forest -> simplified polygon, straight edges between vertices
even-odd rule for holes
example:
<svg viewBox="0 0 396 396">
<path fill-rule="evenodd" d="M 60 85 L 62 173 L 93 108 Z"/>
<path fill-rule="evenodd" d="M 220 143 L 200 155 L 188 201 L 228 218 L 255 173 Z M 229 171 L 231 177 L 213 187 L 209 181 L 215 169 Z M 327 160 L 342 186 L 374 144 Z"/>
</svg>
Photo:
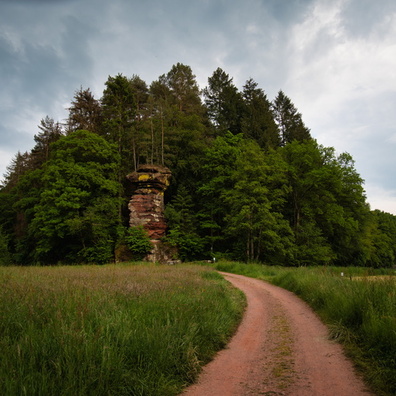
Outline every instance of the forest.
<svg viewBox="0 0 396 396">
<path fill-rule="evenodd" d="M 377 210 L 371 210 L 365 196 L 364 182 L 355 168 L 354 159 L 347 153 L 336 154 L 336 148 L 323 146 L 313 138 L 292 100 L 281 90 L 272 102 L 254 80 L 248 79 L 242 89 L 238 89 L 229 75 L 220 68 L 214 71 L 205 88 L 201 90 L 190 66 L 178 63 L 149 85 L 137 75 L 130 77 L 120 74 L 108 77 L 101 98 L 95 98 L 89 87 L 77 89 L 68 109 L 68 118 L 61 123 L 48 116 L 41 120 L 34 138 L 35 145 L 30 152 L 17 153 L 7 168 L 0 187 L 0 265 L 43 265 L 93 263 L 101 264 L 122 260 L 122 251 L 138 255 L 136 239 L 144 241 L 145 235 L 132 234 L 128 225 L 129 215 L 127 206 L 132 190 L 125 176 L 143 164 L 166 165 L 172 172 L 171 186 L 165 191 L 166 218 L 169 226 L 165 242 L 177 247 L 179 260 L 228 259 L 286 266 L 330 265 L 348 266 L 391 267 L 396 265 L 396 216 Z"/>
</svg>

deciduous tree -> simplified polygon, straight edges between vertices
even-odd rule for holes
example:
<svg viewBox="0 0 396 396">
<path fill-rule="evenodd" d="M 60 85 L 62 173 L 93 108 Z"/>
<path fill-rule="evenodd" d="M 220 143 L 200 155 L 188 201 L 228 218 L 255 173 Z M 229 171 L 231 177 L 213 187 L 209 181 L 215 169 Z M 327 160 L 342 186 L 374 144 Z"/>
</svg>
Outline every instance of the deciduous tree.
<svg viewBox="0 0 396 396">
<path fill-rule="evenodd" d="M 34 254 L 34 261 L 46 264 L 53 264 L 59 261 L 74 262 L 107 262 L 111 260 L 116 240 L 116 231 L 119 224 L 117 209 L 119 204 L 118 197 L 117 169 L 119 160 L 115 147 L 96 134 L 86 131 L 77 131 L 71 133 L 56 142 L 53 146 L 53 155 L 41 172 L 41 185 L 37 188 L 31 200 L 24 199 L 19 202 L 19 207 L 28 211 L 28 240 L 35 245 Z"/>
</svg>

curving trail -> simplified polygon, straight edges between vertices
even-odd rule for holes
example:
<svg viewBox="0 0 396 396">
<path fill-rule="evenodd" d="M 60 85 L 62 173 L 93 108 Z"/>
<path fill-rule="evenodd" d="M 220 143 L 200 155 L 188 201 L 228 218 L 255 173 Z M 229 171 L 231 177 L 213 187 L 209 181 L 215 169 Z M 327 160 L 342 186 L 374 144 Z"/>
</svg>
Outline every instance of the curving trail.
<svg viewBox="0 0 396 396">
<path fill-rule="evenodd" d="M 240 326 L 228 346 L 217 354 L 214 360 L 205 366 L 197 384 L 191 386 L 184 391 L 183 396 L 230 396 L 261 395 L 274 396 L 279 395 L 302 396 L 345 396 L 372 395 L 366 388 L 363 382 L 355 372 L 352 363 L 344 356 L 342 348 L 339 344 L 329 341 L 327 329 L 308 305 L 292 293 L 263 281 L 234 274 L 222 273 L 227 280 L 244 292 L 247 298 L 247 308 Z"/>
</svg>

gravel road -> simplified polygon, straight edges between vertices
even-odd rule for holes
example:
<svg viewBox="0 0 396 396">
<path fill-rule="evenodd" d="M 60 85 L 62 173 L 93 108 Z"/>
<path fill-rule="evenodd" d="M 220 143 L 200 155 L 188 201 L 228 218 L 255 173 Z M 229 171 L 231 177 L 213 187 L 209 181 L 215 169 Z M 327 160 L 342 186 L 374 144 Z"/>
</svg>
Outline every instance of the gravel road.
<svg viewBox="0 0 396 396">
<path fill-rule="evenodd" d="M 217 354 L 214 360 L 205 366 L 197 384 L 186 389 L 182 396 L 234 396 L 257 395 L 278 396 L 282 395 L 299 396 L 344 396 L 373 395 L 366 388 L 363 382 L 355 371 L 351 362 L 346 358 L 340 345 L 328 339 L 328 330 L 308 305 L 292 293 L 263 281 L 233 274 L 222 273 L 227 280 L 244 292 L 247 298 L 247 307 L 242 321 L 236 333 L 226 348 Z"/>
</svg>

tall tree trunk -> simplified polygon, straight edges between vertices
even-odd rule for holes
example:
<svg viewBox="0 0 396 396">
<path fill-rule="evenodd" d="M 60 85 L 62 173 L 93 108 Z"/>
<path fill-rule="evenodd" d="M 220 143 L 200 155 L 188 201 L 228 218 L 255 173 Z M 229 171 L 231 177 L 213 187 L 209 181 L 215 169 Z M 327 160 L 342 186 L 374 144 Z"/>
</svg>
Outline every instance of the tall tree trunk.
<svg viewBox="0 0 396 396">
<path fill-rule="evenodd" d="M 119 126 L 118 129 L 118 143 L 117 141 L 118 147 L 118 152 L 121 159 L 122 157 L 122 133 L 121 126 Z M 118 216 L 120 224 L 122 223 L 122 188 L 119 188 L 119 194 L 120 202 L 118 205 Z M 120 168 L 118 172 L 118 181 L 120 186 L 122 186 L 123 175 L 121 174 L 122 170 L 122 159 L 120 163 Z"/>
<path fill-rule="evenodd" d="M 135 135 L 133 135 L 132 140 L 132 148 L 133 154 L 134 170 L 136 171 L 138 167 L 138 161 L 137 157 L 136 146 Z"/>
<path fill-rule="evenodd" d="M 153 166 L 154 162 L 154 131 L 152 118 L 150 118 L 151 136 L 151 163 Z"/>
<path fill-rule="evenodd" d="M 249 234 L 248 234 L 246 242 L 246 253 L 247 261 L 250 261 L 249 257 L 250 251 L 250 241 Z"/>
<path fill-rule="evenodd" d="M 251 231 L 250 236 L 250 261 L 254 260 L 254 241 L 253 234 Z"/>
<path fill-rule="evenodd" d="M 161 165 L 164 166 L 164 127 L 163 112 L 162 105 L 161 107 Z"/>
</svg>

